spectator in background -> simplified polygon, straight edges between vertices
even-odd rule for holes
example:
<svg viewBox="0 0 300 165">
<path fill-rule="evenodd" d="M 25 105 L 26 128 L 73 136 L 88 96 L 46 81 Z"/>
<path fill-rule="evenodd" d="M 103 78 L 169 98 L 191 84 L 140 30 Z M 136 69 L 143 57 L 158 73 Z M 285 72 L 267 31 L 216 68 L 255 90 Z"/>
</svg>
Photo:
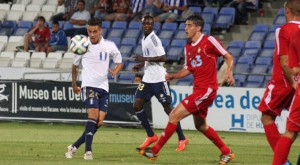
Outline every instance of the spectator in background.
<svg viewBox="0 0 300 165">
<path fill-rule="evenodd" d="M 98 4 L 98 0 L 85 0 L 85 10 L 89 11 L 90 15 L 93 16 L 95 15 L 95 11 L 97 10 Z"/>
<path fill-rule="evenodd" d="M 25 51 L 34 50 L 37 52 L 46 52 L 46 51 L 48 47 L 48 43 L 50 36 L 50 32 L 49 28 L 45 26 L 45 19 L 43 16 L 39 16 L 36 24 L 29 32 L 25 34 L 24 42 L 24 46 L 19 47 L 18 45 L 17 50 L 21 51 Z M 34 41 L 32 41 L 32 35 L 34 35 Z"/>
<path fill-rule="evenodd" d="M 133 83 L 134 83 L 138 84 L 142 82 L 143 75 L 139 74 L 136 74 L 134 78 Z"/>
<path fill-rule="evenodd" d="M 187 15 L 183 12 L 187 11 L 188 7 L 187 6 L 187 0 L 166 0 L 163 5 L 163 9 L 164 13 L 159 15 L 154 18 L 154 21 L 159 22 L 173 22 L 177 20 L 175 19 L 181 19 L 185 20 L 188 17 L 184 16 Z M 182 18 L 185 17 L 187 17 L 186 18 Z"/>
<path fill-rule="evenodd" d="M 144 9 L 145 4 L 146 6 L 146 0 L 131 0 L 130 3 L 130 5 L 129 16 L 128 16 L 130 20 L 139 21 L 140 21 L 143 15 Z"/>
<path fill-rule="evenodd" d="M 127 15 L 129 8 L 129 0 L 116 0 L 113 2 L 112 9 L 113 9 L 112 13 L 106 15 L 104 18 L 105 21 L 125 21 L 127 19 Z"/>
<path fill-rule="evenodd" d="M 67 47 L 68 45 L 66 36 L 64 32 L 65 31 L 63 31 L 59 29 L 59 22 L 55 21 L 53 21 L 52 26 L 52 30 L 49 43 L 49 46 L 47 50 L 47 53 L 57 51 L 67 51 Z"/>
<path fill-rule="evenodd" d="M 99 19 L 103 20 L 106 15 L 112 10 L 112 2 L 109 0 L 99 0 L 99 2 L 97 6 L 97 11 L 96 9 L 94 17 Z"/>
<path fill-rule="evenodd" d="M 65 10 L 65 7 L 64 0 L 57 0 L 57 9 L 56 14 L 58 14 L 63 15 Z"/>
<path fill-rule="evenodd" d="M 77 3 L 77 5 L 78 11 L 74 13 L 69 21 L 72 25 L 73 23 L 73 28 L 65 30 L 65 34 L 68 36 L 74 36 L 78 34 L 82 34 L 87 36 L 88 34 L 86 28 L 87 21 L 91 18 L 90 13 L 86 10 L 85 9 L 85 1 L 83 0 L 79 0 Z"/>
<path fill-rule="evenodd" d="M 69 19 L 73 14 L 75 12 L 76 6 L 78 0 L 64 0 L 64 5 L 65 9 L 64 13 L 60 13 L 53 16 L 53 20 L 55 21 L 59 21 L 61 20 L 65 21 L 69 20 Z M 57 0 L 59 1 L 61 0 Z"/>
<path fill-rule="evenodd" d="M 148 0 L 145 8 L 145 12 L 143 13 L 148 14 L 152 16 L 155 17 L 158 15 L 163 13 L 162 6 L 163 8 L 163 2 L 165 1 L 161 0 Z"/>
<path fill-rule="evenodd" d="M 223 60 L 219 65 L 218 72 L 217 71 L 217 76 L 218 86 L 230 86 L 225 79 L 226 72 L 228 67 L 227 63 Z"/>
</svg>

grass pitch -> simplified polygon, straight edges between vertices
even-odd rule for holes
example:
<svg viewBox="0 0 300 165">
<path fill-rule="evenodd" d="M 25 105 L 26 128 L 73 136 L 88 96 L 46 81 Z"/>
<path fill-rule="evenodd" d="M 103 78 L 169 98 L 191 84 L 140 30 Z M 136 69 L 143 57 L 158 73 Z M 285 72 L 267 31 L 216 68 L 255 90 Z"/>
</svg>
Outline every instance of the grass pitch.
<svg viewBox="0 0 300 165">
<path fill-rule="evenodd" d="M 176 133 L 172 137 L 161 151 L 157 160 L 153 162 L 139 155 L 135 150 L 143 141 L 146 136 L 144 129 L 130 128 L 102 127 L 97 133 L 94 138 L 93 149 L 93 156 L 94 160 L 90 161 L 83 160 L 84 146 L 81 146 L 73 159 L 67 159 L 63 157 L 67 149 L 66 147 L 74 141 L 81 135 L 84 128 L 84 125 L 60 124 L 38 123 L 30 123 L 0 122 L 0 165 L 75 165 L 80 164 L 122 165 L 158 164 L 181 165 L 188 165 L 192 164 L 205 165 L 217 164 L 219 154 L 219 150 L 207 139 L 201 134 L 196 131 L 183 131 L 189 140 L 189 144 L 184 152 L 176 152 L 177 138 Z M 222 138 L 234 151 L 236 155 L 236 159 L 229 163 L 233 165 L 270 165 L 272 160 L 273 153 L 270 148 L 265 138 L 264 134 L 244 133 L 238 133 L 218 132 Z M 295 140 L 288 159 L 295 165 L 299 154 L 299 141 Z M 163 130 L 154 130 L 159 136 Z"/>
</svg>

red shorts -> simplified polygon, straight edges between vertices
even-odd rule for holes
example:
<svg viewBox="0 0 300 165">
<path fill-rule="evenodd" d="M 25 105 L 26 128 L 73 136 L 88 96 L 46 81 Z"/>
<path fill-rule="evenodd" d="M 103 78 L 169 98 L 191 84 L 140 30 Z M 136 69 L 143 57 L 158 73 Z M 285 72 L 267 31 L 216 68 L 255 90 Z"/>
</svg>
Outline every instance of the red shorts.
<svg viewBox="0 0 300 165">
<path fill-rule="evenodd" d="M 264 113 L 268 114 L 272 116 L 280 116 L 281 112 L 282 112 L 283 108 L 289 109 L 289 107 L 293 98 L 294 94 L 294 90 L 291 86 L 287 87 L 286 87 L 282 85 L 274 85 L 274 84 L 270 82 L 268 85 L 263 97 L 261 101 L 259 107 L 258 105 L 258 110 Z"/>
<path fill-rule="evenodd" d="M 208 108 L 213 102 L 216 96 L 216 90 L 210 89 L 212 88 L 208 88 L 206 89 L 200 89 L 196 91 L 195 91 L 190 95 L 184 99 L 181 103 L 189 112 L 195 116 L 199 115 L 202 118 L 206 118 L 208 110 Z"/>
<path fill-rule="evenodd" d="M 299 132 L 300 132 L 300 94 L 298 93 L 299 94 L 295 94 L 289 110 L 289 115 L 287 120 L 286 129 L 290 131 Z"/>
</svg>

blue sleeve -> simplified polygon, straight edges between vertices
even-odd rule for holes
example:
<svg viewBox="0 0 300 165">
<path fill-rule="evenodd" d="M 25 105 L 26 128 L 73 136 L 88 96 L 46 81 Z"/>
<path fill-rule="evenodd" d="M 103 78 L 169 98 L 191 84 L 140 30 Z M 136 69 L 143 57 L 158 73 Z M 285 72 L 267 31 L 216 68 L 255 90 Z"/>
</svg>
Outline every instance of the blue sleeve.
<svg viewBox="0 0 300 165">
<path fill-rule="evenodd" d="M 67 39 L 65 34 L 61 29 L 58 33 L 58 39 L 56 45 L 63 45 L 67 46 Z"/>
</svg>

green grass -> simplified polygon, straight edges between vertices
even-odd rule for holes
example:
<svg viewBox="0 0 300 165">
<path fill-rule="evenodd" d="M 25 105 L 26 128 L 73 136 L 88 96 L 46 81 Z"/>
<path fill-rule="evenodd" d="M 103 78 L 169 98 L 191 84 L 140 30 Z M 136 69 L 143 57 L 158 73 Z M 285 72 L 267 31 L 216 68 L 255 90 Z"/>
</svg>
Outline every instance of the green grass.
<svg viewBox="0 0 300 165">
<path fill-rule="evenodd" d="M 66 147 L 82 134 L 84 127 L 83 125 L 62 124 L 34 123 L 1 122 L 0 125 L 0 165 L 72 165 L 76 164 L 126 165 L 155 164 L 183 165 L 196 164 L 200 165 L 215 164 L 218 160 L 219 150 L 207 139 L 201 134 L 196 131 L 184 131 L 189 140 L 189 144 L 184 152 L 176 152 L 177 138 L 175 133 L 173 136 L 161 151 L 156 161 L 151 161 L 139 155 L 134 149 L 143 142 L 146 135 L 143 129 L 129 128 L 103 127 L 94 137 L 93 150 L 93 161 L 87 161 L 83 160 L 84 146 L 81 147 L 73 159 L 65 159 L 64 154 L 66 151 Z M 267 165 L 271 164 L 273 154 L 265 138 L 264 134 L 244 133 L 237 133 L 219 132 L 219 134 L 225 142 L 234 150 L 237 158 L 229 164 L 236 165 Z M 300 147 L 298 140 L 293 145 L 289 158 L 295 165 L 300 151 L 295 149 Z M 163 130 L 154 130 L 159 136 Z"/>
</svg>

